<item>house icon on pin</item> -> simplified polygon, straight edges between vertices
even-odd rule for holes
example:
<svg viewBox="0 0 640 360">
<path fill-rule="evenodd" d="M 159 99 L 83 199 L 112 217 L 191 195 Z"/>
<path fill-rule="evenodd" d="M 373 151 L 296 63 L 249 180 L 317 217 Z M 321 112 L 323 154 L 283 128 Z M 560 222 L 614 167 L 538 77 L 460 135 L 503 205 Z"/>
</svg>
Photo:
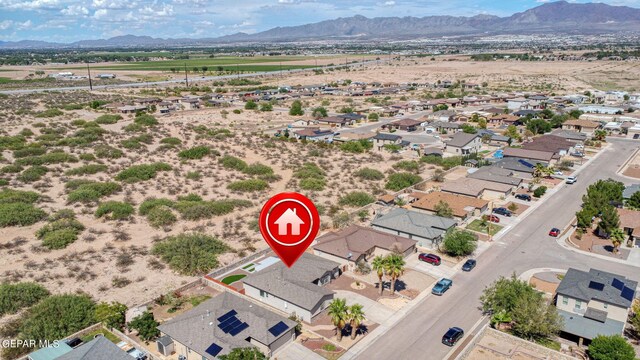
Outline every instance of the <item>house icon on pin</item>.
<svg viewBox="0 0 640 360">
<path fill-rule="evenodd" d="M 300 235 L 300 225 L 304 224 L 304 221 L 298 217 L 296 213 L 296 209 L 288 208 L 274 223 L 278 225 L 278 235 Z M 291 232 L 292 233 L 288 234 L 288 227 L 289 223 L 291 226 Z"/>
</svg>

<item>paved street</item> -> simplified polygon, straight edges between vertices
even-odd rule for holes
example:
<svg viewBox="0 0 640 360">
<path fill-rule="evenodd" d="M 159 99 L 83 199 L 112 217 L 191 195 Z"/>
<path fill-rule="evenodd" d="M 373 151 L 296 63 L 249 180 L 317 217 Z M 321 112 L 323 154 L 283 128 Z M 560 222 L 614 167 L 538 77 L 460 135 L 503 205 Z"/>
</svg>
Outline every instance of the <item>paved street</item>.
<svg viewBox="0 0 640 360">
<path fill-rule="evenodd" d="M 440 342 L 442 335 L 450 326 L 458 326 L 469 331 L 481 317 L 479 298 L 484 288 L 500 276 L 509 276 L 513 273 L 519 274 L 531 268 L 565 268 L 572 267 L 584 270 L 594 267 L 626 276 L 640 282 L 640 272 L 637 267 L 593 257 L 564 249 L 548 236 L 549 228 L 554 227 L 562 228 L 568 225 L 581 204 L 581 195 L 586 192 L 587 186 L 599 179 L 614 178 L 629 184 L 631 179 L 615 176 L 616 171 L 637 147 L 637 143 L 619 140 L 612 140 L 612 145 L 579 174 L 579 181 L 572 186 L 565 185 L 519 223 L 513 226 L 511 230 L 494 245 L 478 257 L 478 266 L 470 273 L 459 273 L 453 278 L 456 285 L 442 297 L 431 296 L 411 310 L 405 317 L 361 352 L 356 354 L 352 353 L 346 358 L 371 359 L 395 359 L 401 354 L 402 359 L 443 359 L 451 349 Z"/>
</svg>

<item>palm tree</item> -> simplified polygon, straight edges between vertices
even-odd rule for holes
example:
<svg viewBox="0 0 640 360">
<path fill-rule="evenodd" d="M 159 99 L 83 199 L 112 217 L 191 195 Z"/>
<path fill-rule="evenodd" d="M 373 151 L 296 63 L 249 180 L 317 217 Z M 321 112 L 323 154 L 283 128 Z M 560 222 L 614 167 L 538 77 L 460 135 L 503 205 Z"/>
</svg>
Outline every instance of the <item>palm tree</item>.
<svg viewBox="0 0 640 360">
<path fill-rule="evenodd" d="M 612 229 L 609 235 L 612 243 L 614 247 L 613 252 L 617 253 L 619 248 L 624 241 L 625 239 L 625 235 L 624 231 L 619 228 L 615 228 L 613 229 Z"/>
<path fill-rule="evenodd" d="M 607 133 L 605 130 L 595 130 L 594 133 L 593 138 L 596 140 L 601 141 L 605 140 Z"/>
<path fill-rule="evenodd" d="M 391 290 L 393 295 L 395 292 L 395 284 L 397 280 L 404 272 L 404 265 L 406 264 L 401 254 L 389 254 L 385 260 L 386 266 L 386 270 L 387 274 L 391 277 Z"/>
<path fill-rule="evenodd" d="M 328 314 L 331 318 L 332 323 L 336 329 L 337 340 L 341 342 L 342 336 L 342 331 L 346 324 L 348 316 L 348 311 L 349 309 L 346 304 L 346 299 L 340 298 L 335 298 L 329 305 L 328 310 Z"/>
<path fill-rule="evenodd" d="M 380 295 L 382 295 L 383 291 L 383 278 L 385 271 L 386 266 L 385 261 L 383 257 L 379 255 L 374 258 L 371 264 L 372 270 L 376 271 L 379 279 L 380 289 Z"/>
<path fill-rule="evenodd" d="M 351 329 L 351 339 L 355 339 L 357 330 L 361 324 L 365 319 L 365 315 L 363 311 L 363 305 L 359 304 L 355 304 L 350 306 L 348 310 L 348 317 Z"/>
</svg>

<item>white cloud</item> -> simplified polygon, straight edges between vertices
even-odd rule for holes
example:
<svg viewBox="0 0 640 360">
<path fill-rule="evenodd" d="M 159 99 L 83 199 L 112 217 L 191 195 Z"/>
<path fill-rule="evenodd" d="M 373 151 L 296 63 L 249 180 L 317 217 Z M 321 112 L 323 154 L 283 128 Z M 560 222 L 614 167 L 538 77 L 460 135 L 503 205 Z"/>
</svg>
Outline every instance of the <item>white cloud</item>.
<svg viewBox="0 0 640 360">
<path fill-rule="evenodd" d="M 18 1 L 8 0 L 6 1 L 0 1 L 0 7 L 17 10 L 35 10 L 54 9 L 59 6 L 59 0 L 42 0 L 22 1 Z"/>
<path fill-rule="evenodd" d="M 23 22 L 18 22 L 10 20 L 4 20 L 0 22 L 0 30 L 6 30 L 10 29 L 19 30 L 27 30 L 33 28 L 33 24 L 31 20 L 27 20 Z"/>
<path fill-rule="evenodd" d="M 80 5 L 71 5 L 61 10 L 62 15 L 75 16 L 87 15 L 89 14 L 89 10 L 84 6 Z"/>
<path fill-rule="evenodd" d="M 396 2 L 392 0 L 388 1 L 386 1 L 382 4 L 385 6 L 392 6 L 396 5 Z"/>
<path fill-rule="evenodd" d="M 103 19 L 107 17 L 109 12 L 108 11 L 107 9 L 99 9 L 95 11 L 93 17 L 98 20 Z"/>
<path fill-rule="evenodd" d="M 9 20 L 4 20 L 0 22 L 0 30 L 6 30 L 12 27 L 13 23 L 13 21 Z"/>
</svg>

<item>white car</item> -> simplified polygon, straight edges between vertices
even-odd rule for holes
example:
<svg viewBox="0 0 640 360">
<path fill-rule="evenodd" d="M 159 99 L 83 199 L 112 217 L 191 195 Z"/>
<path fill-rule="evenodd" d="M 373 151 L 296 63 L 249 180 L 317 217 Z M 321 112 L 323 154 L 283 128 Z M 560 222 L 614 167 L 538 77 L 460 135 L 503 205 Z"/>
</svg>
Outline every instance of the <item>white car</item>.
<svg viewBox="0 0 640 360">
<path fill-rule="evenodd" d="M 569 176 L 568 178 L 567 176 L 566 183 L 569 184 L 573 184 L 577 181 L 577 177 L 575 176 Z"/>
<path fill-rule="evenodd" d="M 562 171 L 555 171 L 553 174 L 553 175 L 562 176 L 564 175 Z"/>
</svg>

